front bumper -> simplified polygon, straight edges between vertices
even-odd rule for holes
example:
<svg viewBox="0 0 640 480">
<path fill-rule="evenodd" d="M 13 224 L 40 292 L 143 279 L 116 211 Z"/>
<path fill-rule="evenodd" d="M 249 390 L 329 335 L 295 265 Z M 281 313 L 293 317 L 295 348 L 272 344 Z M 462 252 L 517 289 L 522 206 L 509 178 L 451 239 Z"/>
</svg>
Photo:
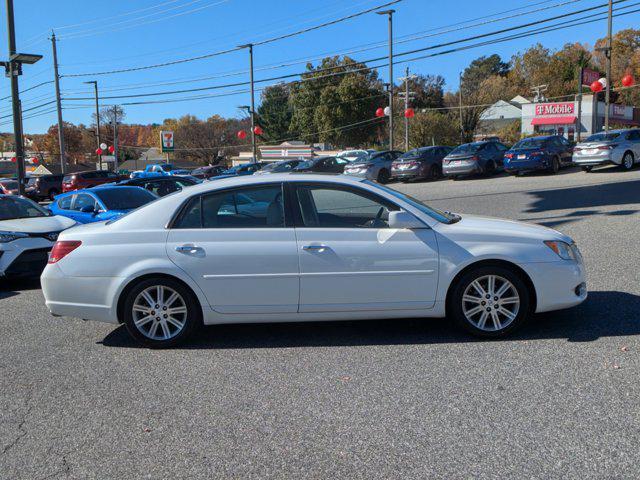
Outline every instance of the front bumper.
<svg viewBox="0 0 640 480">
<path fill-rule="evenodd" d="M 587 297 L 588 293 L 586 287 L 586 275 L 584 265 L 580 262 L 565 260 L 553 262 L 531 263 L 520 264 L 532 281 L 536 290 L 537 302 L 536 313 L 559 310 L 575 306 L 583 302 Z"/>
<path fill-rule="evenodd" d="M 371 180 L 375 180 L 375 177 L 372 170 L 368 169 L 364 171 L 360 170 L 353 170 L 349 171 L 345 170 L 344 173 L 346 175 L 353 176 L 359 178 L 363 178 Z"/>
<path fill-rule="evenodd" d="M 41 274 L 47 263 L 48 259 L 48 255 L 54 243 L 44 238 L 33 238 L 25 238 L 6 243 L 0 244 L 0 277 L 14 278 L 19 277 L 37 277 Z"/>
<path fill-rule="evenodd" d="M 443 174 L 448 176 L 453 175 L 472 174 L 481 173 L 482 169 L 479 164 L 475 161 L 460 161 L 455 163 L 447 163 L 443 164 Z"/>
</svg>

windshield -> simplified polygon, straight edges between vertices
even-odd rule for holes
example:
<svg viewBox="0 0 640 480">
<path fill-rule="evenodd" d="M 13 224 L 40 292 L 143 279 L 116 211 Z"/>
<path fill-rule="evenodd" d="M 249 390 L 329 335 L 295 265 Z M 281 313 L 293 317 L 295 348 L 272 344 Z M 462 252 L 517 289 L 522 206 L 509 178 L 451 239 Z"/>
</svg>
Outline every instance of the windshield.
<svg viewBox="0 0 640 480">
<path fill-rule="evenodd" d="M 586 140 L 586 142 L 599 142 L 610 141 L 615 139 L 620 136 L 619 132 L 612 132 L 608 133 L 599 133 L 589 136 Z"/>
<path fill-rule="evenodd" d="M 38 178 L 39 177 L 29 177 L 27 184 L 27 186 L 32 186 L 36 185 Z"/>
<path fill-rule="evenodd" d="M 99 190 L 94 193 L 96 194 L 108 210 L 128 210 L 135 209 L 152 201 L 157 198 L 154 194 L 142 188 L 136 187 L 121 187 Z"/>
<path fill-rule="evenodd" d="M 440 211 L 428 206 L 420 201 L 406 194 L 385 186 L 365 179 L 363 183 L 377 187 L 409 204 L 438 221 L 442 223 L 448 223 L 446 224 L 454 223 L 460 219 L 459 216 L 449 213 Z"/>
<path fill-rule="evenodd" d="M 18 188 L 18 182 L 16 181 L 4 181 L 0 182 L 5 189 L 12 190 L 17 190 Z"/>
<path fill-rule="evenodd" d="M 30 200 L 18 197 L 10 197 L 0 197 L 0 221 L 24 218 L 45 217 L 50 215 L 47 211 L 34 202 Z"/>
<path fill-rule="evenodd" d="M 545 147 L 547 139 L 535 138 L 527 138 L 529 139 L 524 139 L 515 144 L 511 149 L 534 149 L 541 148 Z"/>
<path fill-rule="evenodd" d="M 313 166 L 315 162 L 315 160 L 307 160 L 309 161 L 304 161 L 297 165 L 296 169 L 302 169 L 309 168 Z"/>
<path fill-rule="evenodd" d="M 483 144 L 481 143 L 470 143 L 468 144 L 464 144 L 457 147 L 452 151 L 451 150 L 450 155 L 472 154 L 477 152 Z"/>
</svg>

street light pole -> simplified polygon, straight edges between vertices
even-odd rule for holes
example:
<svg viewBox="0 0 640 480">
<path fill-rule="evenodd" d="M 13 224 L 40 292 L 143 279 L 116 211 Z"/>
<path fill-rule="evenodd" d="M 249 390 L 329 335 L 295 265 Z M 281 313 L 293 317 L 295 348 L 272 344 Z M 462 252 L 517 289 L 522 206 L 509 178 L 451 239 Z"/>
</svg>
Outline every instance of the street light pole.
<svg viewBox="0 0 640 480">
<path fill-rule="evenodd" d="M 115 104 L 113 107 L 113 121 L 114 143 L 113 145 L 114 149 L 114 172 L 117 173 L 119 169 L 118 162 L 118 126 L 117 111 L 117 107 Z"/>
<path fill-rule="evenodd" d="M 51 37 L 53 58 L 55 90 L 57 111 L 58 127 L 58 134 L 60 157 L 61 172 L 64 176 L 66 172 L 66 156 L 64 138 L 64 128 L 61 104 L 59 79 L 57 54 L 56 37 L 53 31 Z"/>
<path fill-rule="evenodd" d="M 394 84 L 393 75 L 393 14 L 396 11 L 394 9 L 375 12 L 380 15 L 388 15 L 389 58 L 388 60 L 389 64 L 389 150 L 393 150 L 394 146 L 394 131 L 393 108 L 393 88 Z"/>
<path fill-rule="evenodd" d="M 251 133 L 252 145 L 252 152 L 253 162 L 257 164 L 257 150 L 255 128 L 255 99 L 254 76 L 253 53 L 253 44 L 247 44 L 239 47 L 242 48 L 247 48 L 249 52 L 250 83 L 250 93 L 251 98 L 250 111 Z"/>
<path fill-rule="evenodd" d="M 605 51 L 606 61 L 606 81 L 605 104 L 605 132 L 609 131 L 610 102 L 611 80 L 612 40 L 612 7 L 613 1 L 609 0 L 608 5 L 608 22 L 607 45 Z"/>
<path fill-rule="evenodd" d="M 460 72 L 459 75 L 459 117 L 460 125 L 461 143 L 465 143 L 465 135 L 464 128 L 463 119 L 462 104 L 463 106 L 462 97 L 462 72 Z"/>
<path fill-rule="evenodd" d="M 88 81 L 84 84 L 93 84 L 94 87 L 95 101 L 96 129 L 97 149 L 99 149 L 101 144 L 100 133 L 100 123 L 99 106 L 98 85 L 97 81 Z M 99 170 L 102 170 L 103 166 L 102 157 L 102 153 L 99 156 Z"/>
<path fill-rule="evenodd" d="M 22 124 L 19 97 L 19 87 L 18 76 L 20 73 L 20 65 L 11 58 L 17 53 L 16 48 L 14 19 L 13 0 L 6 0 L 8 36 L 9 57 L 8 72 L 10 76 L 11 84 L 12 109 L 15 144 L 15 155 L 17 164 L 18 184 L 19 195 L 24 195 L 25 191 L 24 181 L 25 177 L 24 152 Z"/>
</svg>

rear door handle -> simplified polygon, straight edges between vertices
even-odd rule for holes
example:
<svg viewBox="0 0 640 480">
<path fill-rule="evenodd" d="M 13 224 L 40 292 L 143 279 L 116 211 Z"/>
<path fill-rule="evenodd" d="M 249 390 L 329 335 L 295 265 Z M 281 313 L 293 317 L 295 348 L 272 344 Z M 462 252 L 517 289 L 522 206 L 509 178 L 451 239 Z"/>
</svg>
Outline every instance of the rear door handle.
<svg viewBox="0 0 640 480">
<path fill-rule="evenodd" d="M 192 254 L 201 253 L 205 251 L 200 247 L 193 245 L 182 245 L 180 246 L 176 246 L 175 249 L 177 252 L 184 253 Z"/>
</svg>

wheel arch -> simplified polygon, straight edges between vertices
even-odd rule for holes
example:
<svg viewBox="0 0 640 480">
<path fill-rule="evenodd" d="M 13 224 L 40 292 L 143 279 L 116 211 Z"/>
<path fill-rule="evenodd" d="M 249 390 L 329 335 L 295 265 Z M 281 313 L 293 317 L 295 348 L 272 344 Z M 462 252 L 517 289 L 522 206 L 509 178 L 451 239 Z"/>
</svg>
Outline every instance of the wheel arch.
<svg viewBox="0 0 640 480">
<path fill-rule="evenodd" d="M 519 276 L 525 284 L 530 294 L 530 311 L 535 312 L 537 308 L 537 293 L 533 282 L 525 270 L 516 264 L 506 260 L 496 259 L 483 259 L 465 266 L 454 277 L 447 287 L 447 291 L 445 303 L 446 314 L 449 312 L 453 291 L 458 282 L 465 274 L 474 269 L 489 266 L 499 266 L 510 270 Z"/>
<path fill-rule="evenodd" d="M 146 273 L 129 280 L 119 294 L 116 306 L 116 310 L 118 323 L 122 324 L 124 321 L 124 306 L 125 300 L 130 291 L 139 283 L 146 280 L 154 278 L 167 279 L 177 282 L 190 292 L 200 305 L 201 317 L 201 321 L 204 317 L 203 305 L 200 298 L 196 292 L 187 282 L 176 276 L 165 273 L 161 273 Z"/>
</svg>

